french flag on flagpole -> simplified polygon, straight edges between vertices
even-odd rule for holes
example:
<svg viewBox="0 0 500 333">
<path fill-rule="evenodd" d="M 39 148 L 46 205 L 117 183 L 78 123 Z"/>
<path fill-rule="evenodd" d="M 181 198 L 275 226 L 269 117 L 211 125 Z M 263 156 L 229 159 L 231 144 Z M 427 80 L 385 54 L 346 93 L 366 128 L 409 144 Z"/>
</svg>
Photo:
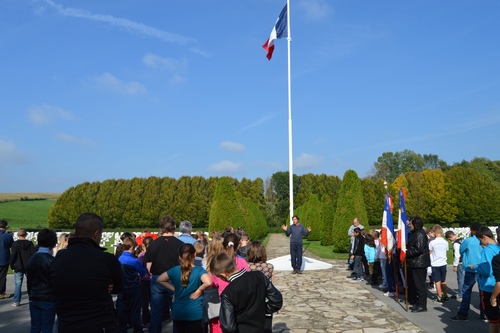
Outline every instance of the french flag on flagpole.
<svg viewBox="0 0 500 333">
<path fill-rule="evenodd" d="M 277 21 L 272 31 L 268 40 L 264 43 L 262 47 L 267 51 L 266 57 L 271 60 L 274 49 L 274 43 L 276 39 L 279 39 L 284 37 L 288 37 L 287 24 L 287 6 L 286 4 L 281 12 Z"/>
<path fill-rule="evenodd" d="M 381 235 L 381 241 L 387 251 L 387 255 L 389 259 L 392 255 L 392 253 L 394 246 L 394 229 L 391 212 L 391 196 L 388 194 L 386 194 L 384 206 Z"/>
<path fill-rule="evenodd" d="M 400 249 L 400 259 L 402 263 L 405 259 L 406 255 L 406 244 L 408 236 L 407 228 L 406 224 L 407 218 L 406 212 L 405 201 L 406 193 L 403 188 L 399 192 L 398 197 L 399 195 L 399 204 L 398 233 L 398 249 Z"/>
</svg>

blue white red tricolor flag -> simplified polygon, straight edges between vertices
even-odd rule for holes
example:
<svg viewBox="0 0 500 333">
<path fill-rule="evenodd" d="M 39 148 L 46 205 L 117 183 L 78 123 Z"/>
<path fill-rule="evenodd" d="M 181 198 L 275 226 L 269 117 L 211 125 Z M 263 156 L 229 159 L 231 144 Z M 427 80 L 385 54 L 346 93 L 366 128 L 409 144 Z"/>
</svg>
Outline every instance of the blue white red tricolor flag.
<svg viewBox="0 0 500 333">
<path fill-rule="evenodd" d="M 381 234 L 381 242 L 385 247 L 387 251 L 387 255 L 390 259 L 393 250 L 395 241 L 394 236 L 394 229 L 391 211 L 392 202 L 390 194 L 386 194 L 384 206 Z"/>
<path fill-rule="evenodd" d="M 399 192 L 398 197 L 399 195 L 399 207 L 398 230 L 398 239 L 397 246 L 400 251 L 400 259 L 402 263 L 406 256 L 406 246 L 408 235 L 406 223 L 407 219 L 405 203 L 406 193 L 403 188 Z"/>
<path fill-rule="evenodd" d="M 268 39 L 262 46 L 267 52 L 266 57 L 271 60 L 274 49 L 274 43 L 276 39 L 279 39 L 284 37 L 288 37 L 287 24 L 287 6 L 286 4 L 281 12 L 277 21 Z"/>
</svg>

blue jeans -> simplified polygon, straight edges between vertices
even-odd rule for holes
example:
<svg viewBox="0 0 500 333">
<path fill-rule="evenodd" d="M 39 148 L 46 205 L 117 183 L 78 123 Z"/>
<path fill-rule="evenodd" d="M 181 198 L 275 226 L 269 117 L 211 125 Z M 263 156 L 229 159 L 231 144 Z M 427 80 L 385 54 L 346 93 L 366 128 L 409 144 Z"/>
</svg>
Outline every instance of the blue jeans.
<svg viewBox="0 0 500 333">
<path fill-rule="evenodd" d="M 30 313 L 31 321 L 31 328 L 30 333 L 52 333 L 54 324 L 56 311 L 56 307 L 55 302 L 37 301 L 30 301 L 29 304 Z"/>
<path fill-rule="evenodd" d="M 14 282 L 15 286 L 14 293 L 14 303 L 19 304 L 20 304 L 21 300 L 22 288 L 23 281 L 24 279 L 25 273 L 21 272 L 14 272 Z"/>
<path fill-rule="evenodd" d="M 293 269 L 297 270 L 301 270 L 302 264 L 302 244 L 300 243 L 290 243 L 290 247 L 291 263 Z"/>
<path fill-rule="evenodd" d="M 382 284 L 385 288 L 386 287 L 388 286 L 387 281 L 387 274 L 386 269 L 387 263 L 387 259 L 383 258 L 382 258 L 380 259 L 379 260 L 379 265 L 381 273 L 383 280 Z"/>
<path fill-rule="evenodd" d="M 473 272 L 465 271 L 462 293 L 462 300 L 460 304 L 459 314 L 463 316 L 468 317 L 468 313 L 470 308 L 470 304 L 472 292 L 474 286 L 477 280 L 477 273 Z M 485 316 L 481 301 L 479 303 L 480 314 L 481 318 Z"/>
<path fill-rule="evenodd" d="M 458 298 L 462 298 L 463 296 L 463 287 L 465 274 L 465 270 L 463 268 L 462 264 L 459 264 L 457 268 L 457 295 Z"/>
<path fill-rule="evenodd" d="M 354 255 L 354 267 L 355 277 L 359 279 L 363 278 L 364 274 L 363 273 L 363 256 Z"/>
<path fill-rule="evenodd" d="M 388 292 L 395 292 L 396 290 L 395 285 L 395 281 L 394 274 L 395 276 L 394 269 L 394 260 L 393 258 L 390 262 L 386 259 L 385 272 L 385 276 L 386 280 L 385 280 L 388 290 Z"/>
<path fill-rule="evenodd" d="M 157 282 L 159 275 L 153 275 L 151 281 L 151 294 L 150 300 L 151 314 L 151 318 L 149 326 L 149 333 L 160 333 L 162 329 L 163 312 L 167 301 L 171 309 L 173 293 L 167 289 L 163 286 Z"/>
</svg>

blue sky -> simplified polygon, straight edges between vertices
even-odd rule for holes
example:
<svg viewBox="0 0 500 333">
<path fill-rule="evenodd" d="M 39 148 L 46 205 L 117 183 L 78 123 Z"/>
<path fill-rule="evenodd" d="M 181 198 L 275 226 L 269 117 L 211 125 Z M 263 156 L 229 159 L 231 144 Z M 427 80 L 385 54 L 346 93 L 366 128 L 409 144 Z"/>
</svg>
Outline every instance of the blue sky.
<svg viewBox="0 0 500 333">
<path fill-rule="evenodd" d="M 267 178 L 276 172 L 288 169 L 287 41 L 277 40 L 273 59 L 269 62 L 262 47 L 286 1 L 268 0 L 231 1 L 117 0 L 1 0 L 0 8 L 0 192 L 61 192 L 82 182 L 135 177 L 230 176 L 237 178 Z M 500 2 L 496 0 L 423 0 L 417 1 L 371 0 L 291 0 L 292 105 L 294 174 L 324 173 L 341 177 L 347 169 L 354 169 L 361 178 L 367 175 L 382 152 L 409 149 L 420 154 L 435 154 L 450 164 L 476 157 L 500 160 Z"/>
</svg>

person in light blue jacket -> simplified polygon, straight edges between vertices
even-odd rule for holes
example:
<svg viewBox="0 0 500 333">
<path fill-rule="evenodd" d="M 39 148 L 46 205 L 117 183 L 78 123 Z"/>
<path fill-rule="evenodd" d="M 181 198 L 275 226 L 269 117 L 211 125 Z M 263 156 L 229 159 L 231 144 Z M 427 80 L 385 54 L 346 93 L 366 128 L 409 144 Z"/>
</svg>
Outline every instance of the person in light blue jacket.
<svg viewBox="0 0 500 333">
<path fill-rule="evenodd" d="M 374 269 L 376 258 L 376 248 L 375 241 L 374 237 L 370 234 L 366 234 L 365 236 L 365 240 L 364 249 L 366 259 L 368 263 L 369 270 L 369 274 L 370 278 L 367 282 L 367 284 L 371 284 L 374 285 L 377 281 L 375 275 Z M 367 272 L 364 273 L 368 276 Z"/>
<path fill-rule="evenodd" d="M 472 290 L 477 280 L 477 271 L 469 266 L 479 264 L 481 260 L 482 247 L 477 237 L 475 237 L 476 232 L 481 228 L 481 224 L 476 222 L 471 224 L 470 231 L 471 236 L 463 241 L 460 247 L 460 254 L 462 257 L 462 264 L 465 272 L 462 292 L 463 296 L 458 313 L 456 316 L 450 318 L 451 321 L 468 321 L 468 311 L 469 313 Z M 484 310 L 481 300 L 479 303 L 480 315 L 482 319 L 485 318 Z"/>
<path fill-rule="evenodd" d="M 484 312 L 490 324 L 490 332 L 497 332 L 497 327 L 500 320 L 500 313 L 498 307 L 493 307 L 490 301 L 496 282 L 492 268 L 492 260 L 496 255 L 500 253 L 500 248 L 495 239 L 491 230 L 487 227 L 481 227 L 476 234 L 476 236 L 479 240 L 483 248 L 481 255 L 480 263 L 475 265 L 470 265 L 470 268 L 476 270 L 478 275 L 478 281 L 480 292 L 480 298 L 483 305 L 484 303 Z"/>
</svg>

